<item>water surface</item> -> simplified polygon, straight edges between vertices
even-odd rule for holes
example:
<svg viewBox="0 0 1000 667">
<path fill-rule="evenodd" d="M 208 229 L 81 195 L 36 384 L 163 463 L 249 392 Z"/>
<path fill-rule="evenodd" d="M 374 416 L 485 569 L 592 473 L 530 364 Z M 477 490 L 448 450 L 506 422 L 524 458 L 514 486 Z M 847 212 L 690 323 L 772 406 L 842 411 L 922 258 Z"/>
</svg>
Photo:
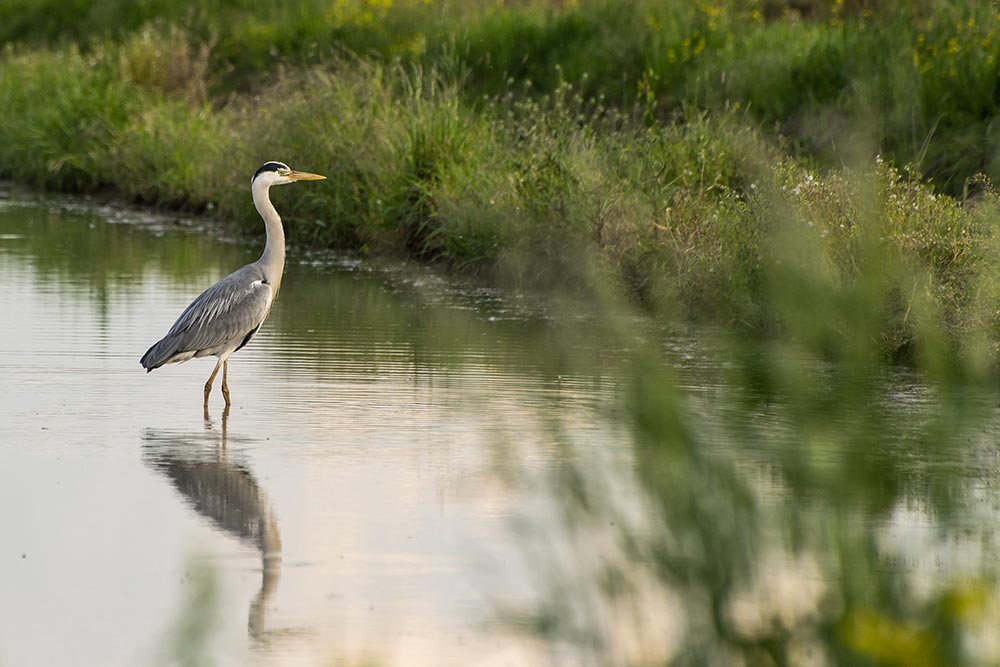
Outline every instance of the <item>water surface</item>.
<svg viewBox="0 0 1000 667">
<path fill-rule="evenodd" d="M 198 360 L 144 374 L 137 360 L 202 288 L 260 253 L 254 241 L 228 242 L 189 224 L 65 200 L 9 197 L 0 204 L 0 282 L 4 291 L 0 344 L 0 501 L 12 514 L 3 540 L 0 600 L 0 662 L 7 664 L 152 664 L 163 657 L 199 563 L 207 563 L 219 581 L 218 620 L 211 650 L 222 663 L 315 664 L 338 657 L 366 657 L 408 664 L 512 664 L 539 653 L 530 643 L 499 627 L 493 611 L 531 599 L 508 520 L 531 501 L 507 485 L 498 447 L 520 451 L 516 464 L 544 468 L 560 456 L 543 423 L 556 414 L 585 440 L 613 444 L 623 437 L 596 415 L 607 388 L 598 374 L 579 378 L 559 372 L 538 319 L 487 290 L 452 286 L 431 274 L 398 268 L 376 273 L 354 262 L 317 262 L 291 253 L 282 292 L 261 334 L 229 363 L 233 408 L 225 414 L 217 386 L 206 420 L 200 393 L 215 360 Z"/>
<path fill-rule="evenodd" d="M 209 655 L 215 664 L 314 665 L 339 661 L 413 665 L 676 664 L 992 664 L 1000 661 L 1000 563 L 996 530 L 1000 499 L 997 399 L 994 392 L 929 384 L 909 369 L 836 369 L 768 343 L 737 342 L 706 332 L 665 331 L 600 301 L 550 302 L 484 289 L 409 266 L 380 267 L 291 250 L 281 293 L 261 333 L 229 364 L 233 407 L 226 412 L 217 389 L 206 416 L 200 393 L 214 360 L 197 360 L 145 374 L 137 360 L 200 290 L 260 253 L 258 240 L 222 238 L 205 226 L 82 201 L 6 192 L 0 200 L 0 502 L 9 512 L 0 552 L 0 664 L 167 665 L 185 646 Z"/>
</svg>

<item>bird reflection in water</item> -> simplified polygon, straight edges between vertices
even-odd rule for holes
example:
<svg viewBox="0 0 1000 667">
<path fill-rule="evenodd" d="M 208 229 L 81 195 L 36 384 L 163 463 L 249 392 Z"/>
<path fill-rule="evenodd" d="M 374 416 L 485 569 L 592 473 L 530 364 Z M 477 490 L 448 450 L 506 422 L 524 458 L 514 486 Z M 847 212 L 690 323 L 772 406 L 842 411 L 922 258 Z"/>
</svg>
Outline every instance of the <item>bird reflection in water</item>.
<svg viewBox="0 0 1000 667">
<path fill-rule="evenodd" d="M 257 642 L 266 643 L 272 633 L 266 629 L 267 602 L 277 588 L 280 577 L 282 548 L 277 521 L 268 499 L 251 470 L 228 451 L 228 421 L 230 409 L 227 405 L 222 415 L 220 434 L 205 410 L 205 434 L 187 434 L 147 431 L 144 435 L 143 460 L 153 469 L 165 475 L 193 509 L 223 531 L 256 548 L 261 553 L 262 569 L 261 588 L 250 605 L 248 625 L 249 634 Z"/>
</svg>

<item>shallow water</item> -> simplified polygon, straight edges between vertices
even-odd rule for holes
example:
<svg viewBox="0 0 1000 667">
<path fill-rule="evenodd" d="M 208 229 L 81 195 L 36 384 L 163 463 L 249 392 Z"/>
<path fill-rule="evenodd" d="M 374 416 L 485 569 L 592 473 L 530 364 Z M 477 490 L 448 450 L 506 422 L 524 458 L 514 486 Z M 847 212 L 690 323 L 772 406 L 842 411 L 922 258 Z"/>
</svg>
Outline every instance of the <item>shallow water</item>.
<svg viewBox="0 0 1000 667">
<path fill-rule="evenodd" d="M 232 243 L 182 223 L 72 202 L 7 197 L 0 207 L 0 283 L 4 291 L 0 339 L 0 500 L 11 514 L 3 540 L 0 593 L 0 664 L 150 664 L 164 658 L 201 563 L 216 574 L 218 617 L 210 648 L 221 664 L 246 664 L 251 656 L 275 664 L 315 664 L 341 657 L 410 664 L 512 664 L 540 654 L 535 646 L 492 621 L 497 606 L 519 606 L 530 598 L 508 520 L 532 500 L 509 485 L 497 449 L 519 450 L 516 465 L 544 468 L 563 455 L 549 440 L 544 422 L 558 414 L 584 441 L 621 442 L 623 437 L 594 415 L 606 389 L 601 378 L 561 375 L 544 341 L 544 327 L 528 305 L 508 304 L 488 289 L 456 288 L 429 274 L 398 268 L 376 272 L 349 261 L 325 263 L 290 258 L 281 294 L 261 334 L 229 363 L 234 408 L 226 415 L 217 386 L 205 419 L 200 392 L 215 360 L 197 360 L 144 374 L 137 360 L 200 290 L 260 252 L 252 243 Z"/>
<path fill-rule="evenodd" d="M 229 364 L 233 407 L 225 412 L 217 387 L 205 416 L 200 393 L 215 360 L 197 360 L 145 374 L 137 360 L 202 288 L 260 253 L 254 242 L 227 240 L 196 224 L 73 200 L 5 192 L 0 195 L 0 503 L 9 511 L 0 551 L 0 665 L 168 664 L 185 645 L 210 656 L 214 664 L 312 665 L 343 661 L 428 665 L 622 664 L 675 659 L 697 664 L 755 663 L 776 633 L 799 665 L 877 655 L 882 645 L 985 664 L 1000 656 L 997 538 L 992 528 L 1000 511 L 1000 463 L 995 395 L 970 392 L 959 400 L 927 386 L 906 370 L 893 370 L 858 390 L 831 368 L 807 367 L 796 391 L 770 392 L 741 374 L 754 367 L 691 335 L 663 335 L 635 320 L 609 324 L 584 304 L 556 306 L 448 280 L 419 268 L 322 259 L 291 249 L 281 293 L 261 333 Z M 671 363 L 650 383 L 624 359 L 653 345 Z M 934 643 L 945 635 L 957 642 L 950 653 Z"/>
</svg>

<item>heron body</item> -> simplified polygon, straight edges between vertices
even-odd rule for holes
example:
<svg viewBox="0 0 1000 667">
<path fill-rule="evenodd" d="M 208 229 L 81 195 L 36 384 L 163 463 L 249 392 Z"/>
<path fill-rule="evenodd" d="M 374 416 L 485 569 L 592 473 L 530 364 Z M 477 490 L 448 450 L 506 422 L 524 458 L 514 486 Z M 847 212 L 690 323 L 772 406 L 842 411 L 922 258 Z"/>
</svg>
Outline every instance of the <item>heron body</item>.
<svg viewBox="0 0 1000 667">
<path fill-rule="evenodd" d="M 259 168 L 252 179 L 251 187 L 254 203 L 265 224 L 266 244 L 260 259 L 229 274 L 207 289 L 186 308 L 164 337 L 147 350 L 139 362 L 148 372 L 167 364 L 183 362 L 193 358 L 208 356 L 218 357 L 218 361 L 204 388 L 204 403 L 206 408 L 214 380 L 221 366 L 223 370 L 222 392 L 227 406 L 231 404 L 227 378 L 229 356 L 249 343 L 267 317 L 280 286 L 285 261 L 285 241 L 280 218 L 269 197 L 269 187 L 304 180 L 319 180 L 326 177 L 305 172 L 298 172 L 279 162 L 268 162 Z"/>
</svg>

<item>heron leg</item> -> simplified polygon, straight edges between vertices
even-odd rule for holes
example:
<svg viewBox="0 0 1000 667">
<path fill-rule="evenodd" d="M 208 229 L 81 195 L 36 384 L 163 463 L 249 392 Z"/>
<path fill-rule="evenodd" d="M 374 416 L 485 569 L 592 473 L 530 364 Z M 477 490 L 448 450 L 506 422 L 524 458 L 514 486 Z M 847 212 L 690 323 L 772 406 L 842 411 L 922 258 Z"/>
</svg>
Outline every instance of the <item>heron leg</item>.
<svg viewBox="0 0 1000 667">
<path fill-rule="evenodd" d="M 228 369 L 228 359 L 223 360 L 223 367 L 222 390 L 226 405 L 227 410 L 231 406 L 230 395 L 227 379 Z"/>
<path fill-rule="evenodd" d="M 214 380 L 220 368 L 223 364 L 223 360 L 221 358 L 214 368 L 214 369 L 204 387 L 204 405 L 207 409 L 210 394 Z M 228 403 L 228 396 L 227 398 L 227 405 Z"/>
</svg>

